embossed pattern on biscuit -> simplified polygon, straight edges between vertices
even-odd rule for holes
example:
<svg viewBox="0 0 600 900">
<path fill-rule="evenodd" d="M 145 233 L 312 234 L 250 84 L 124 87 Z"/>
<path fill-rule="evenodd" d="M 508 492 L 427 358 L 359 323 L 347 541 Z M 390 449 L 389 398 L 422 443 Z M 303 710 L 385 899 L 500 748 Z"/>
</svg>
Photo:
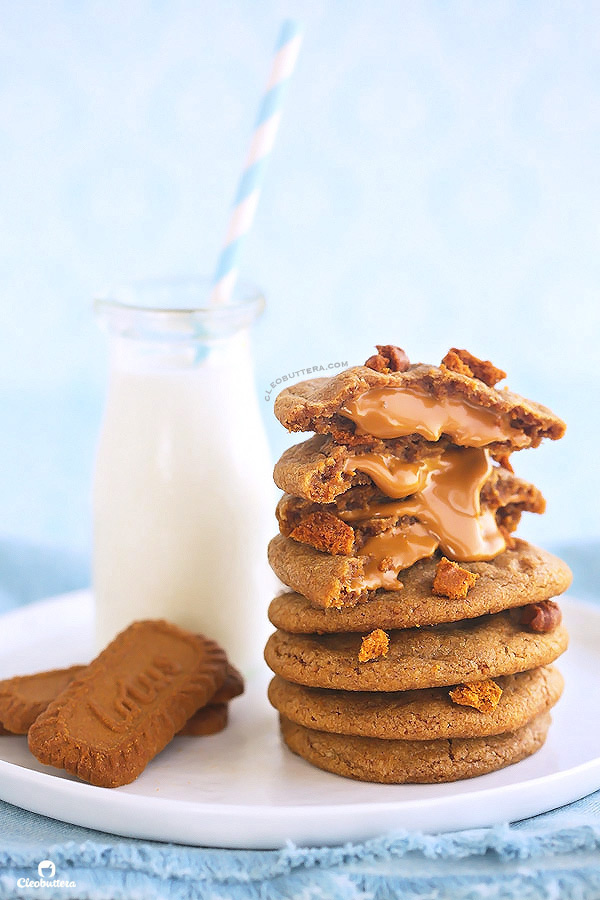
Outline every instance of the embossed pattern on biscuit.
<svg viewBox="0 0 600 900">
<path fill-rule="evenodd" d="M 60 768 L 94 785 L 113 787 L 132 782 L 184 725 L 193 713 L 213 696 L 225 681 L 227 666 L 226 654 L 214 641 L 192 634 L 161 620 L 135 622 L 117 637 L 48 707 L 31 726 L 28 736 L 29 749 L 40 762 Z"/>
<path fill-rule="evenodd" d="M 0 682 L 0 734 L 26 734 L 35 720 L 62 691 L 86 669 L 82 664 L 63 669 L 46 671 L 29 675 L 13 677 Z M 210 700 L 210 706 L 222 706 L 244 692 L 244 681 L 240 672 L 232 665 L 228 663 L 225 681 Z M 194 715 L 200 721 L 204 721 L 199 709 Z M 198 725 L 198 732 L 186 731 L 185 734 L 202 733 Z"/>
</svg>

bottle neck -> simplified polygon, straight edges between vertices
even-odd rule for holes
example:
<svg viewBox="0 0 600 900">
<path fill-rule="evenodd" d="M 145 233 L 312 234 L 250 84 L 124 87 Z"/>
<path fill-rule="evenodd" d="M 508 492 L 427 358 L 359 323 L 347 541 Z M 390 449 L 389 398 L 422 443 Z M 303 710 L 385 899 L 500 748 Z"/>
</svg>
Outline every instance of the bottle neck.
<svg viewBox="0 0 600 900">
<path fill-rule="evenodd" d="M 111 334 L 109 344 L 110 364 L 112 371 L 127 371 L 136 373 L 166 371 L 195 371 L 209 368 L 230 369 L 236 370 L 245 369 L 250 361 L 250 338 L 248 329 L 242 329 L 224 337 L 207 341 L 200 338 L 175 340 L 124 336 L 120 334 Z"/>
</svg>

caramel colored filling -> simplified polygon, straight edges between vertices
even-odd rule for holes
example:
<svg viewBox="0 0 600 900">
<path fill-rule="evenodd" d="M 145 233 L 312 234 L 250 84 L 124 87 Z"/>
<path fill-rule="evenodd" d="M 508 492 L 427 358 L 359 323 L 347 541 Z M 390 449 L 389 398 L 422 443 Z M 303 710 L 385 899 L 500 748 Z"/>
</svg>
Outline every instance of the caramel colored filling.
<svg viewBox="0 0 600 900">
<path fill-rule="evenodd" d="M 518 434 L 511 429 L 506 416 L 489 409 L 471 405 L 463 398 L 444 397 L 439 400 L 419 390 L 391 386 L 371 388 L 341 408 L 340 413 L 354 422 L 359 432 L 383 439 L 389 439 L 418 434 L 431 441 L 437 441 L 443 433 L 462 446 L 480 448 L 494 442 L 506 442 L 510 436 L 513 445 L 519 442 Z M 528 439 L 522 435 L 523 444 Z"/>
<path fill-rule="evenodd" d="M 391 591 L 401 589 L 402 585 L 398 580 L 399 571 L 409 567 L 419 560 L 432 555 L 438 543 L 435 537 L 422 525 L 416 523 L 408 529 L 394 528 L 368 539 L 360 551 L 363 562 L 362 590 L 373 590 L 381 588 Z"/>
<path fill-rule="evenodd" d="M 368 539 L 359 552 L 364 559 L 365 589 L 398 589 L 397 573 L 420 559 L 431 555 L 439 545 L 446 555 L 458 561 L 492 559 L 506 548 L 506 542 L 499 529 L 493 511 L 481 509 L 480 492 L 490 473 L 492 464 L 488 451 L 483 449 L 448 447 L 436 455 L 415 463 L 403 463 L 397 459 L 373 453 L 351 456 L 344 467 L 349 471 L 359 471 L 367 473 L 384 494 L 396 499 L 338 513 L 345 522 L 356 522 L 376 518 L 410 516 L 419 520 L 407 529 L 395 527 Z"/>
<path fill-rule="evenodd" d="M 367 474 L 386 496 L 397 499 L 404 498 L 413 493 L 420 490 L 425 486 L 430 468 L 431 458 L 411 463 L 404 462 L 393 456 L 370 452 L 346 458 L 344 465 L 344 471 L 352 474 L 357 471 Z M 437 465 L 440 457 L 436 455 L 432 461 Z"/>
</svg>

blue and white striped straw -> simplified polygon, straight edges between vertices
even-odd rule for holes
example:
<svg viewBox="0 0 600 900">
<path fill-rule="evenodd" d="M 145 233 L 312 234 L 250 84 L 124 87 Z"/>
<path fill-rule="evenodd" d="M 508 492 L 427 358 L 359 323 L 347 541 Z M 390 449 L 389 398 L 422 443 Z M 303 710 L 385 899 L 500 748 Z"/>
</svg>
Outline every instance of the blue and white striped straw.
<svg viewBox="0 0 600 900">
<path fill-rule="evenodd" d="M 280 123 L 284 101 L 290 79 L 296 64 L 302 38 L 302 30 L 297 22 L 288 19 L 284 24 L 277 44 L 271 72 L 260 108 L 249 151 L 239 184 L 223 248 L 218 261 L 210 300 L 211 304 L 226 304 L 231 298 L 238 272 L 239 260 L 245 237 L 250 229 L 254 218 L 266 169 Z"/>
</svg>

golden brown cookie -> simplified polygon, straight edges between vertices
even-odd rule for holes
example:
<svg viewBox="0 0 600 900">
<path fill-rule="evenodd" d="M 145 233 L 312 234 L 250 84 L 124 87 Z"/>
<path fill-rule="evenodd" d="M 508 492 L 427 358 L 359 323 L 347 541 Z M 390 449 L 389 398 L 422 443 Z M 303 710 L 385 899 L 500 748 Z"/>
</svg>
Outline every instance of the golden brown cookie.
<svg viewBox="0 0 600 900">
<path fill-rule="evenodd" d="M 555 667 L 541 667 L 521 673 L 497 678 L 502 694 L 497 707 L 488 714 L 469 707 L 456 705 L 449 699 L 449 688 L 435 688 L 398 692 L 355 692 L 308 687 L 288 682 L 276 675 L 271 682 L 268 694 L 271 703 L 283 717 L 300 725 L 319 731 L 384 739 L 420 741 L 447 738 L 467 738 L 488 736 L 518 729 L 537 716 L 549 710 L 559 699 L 563 686 L 562 676 Z"/>
<path fill-rule="evenodd" d="M 464 599 L 453 600 L 435 595 L 432 591 L 439 554 L 418 562 L 401 573 L 402 590 L 395 592 L 378 591 L 368 594 L 366 600 L 352 607 L 324 609 L 317 606 L 304 596 L 302 589 L 313 597 L 331 583 L 323 572 L 331 570 L 327 556 L 309 548 L 300 553 L 292 546 L 295 542 L 289 540 L 282 552 L 274 547 L 270 556 L 275 570 L 283 581 L 294 586 L 299 593 L 285 593 L 274 599 L 269 607 L 269 618 L 276 627 L 292 633 L 329 633 L 351 631 L 368 631 L 374 628 L 394 629 L 461 620 L 546 600 L 561 594 L 570 586 L 572 576 L 567 564 L 551 554 L 519 539 L 514 550 L 507 550 L 491 561 L 460 564 L 479 577 Z M 317 554 L 323 567 L 301 568 L 300 561 Z M 339 595 L 340 583 L 339 578 L 331 590 Z"/>
<path fill-rule="evenodd" d="M 210 701 L 211 704 L 218 704 L 227 703 L 244 692 L 244 679 L 240 672 L 230 663 L 228 663 L 225 680 Z"/>
<path fill-rule="evenodd" d="M 228 720 L 228 704 L 224 702 L 215 703 L 211 702 L 194 713 L 178 733 L 178 736 L 208 736 L 221 732 L 227 726 Z"/>
<path fill-rule="evenodd" d="M 358 780 L 390 784 L 405 783 L 434 783 L 449 782 L 485 774 L 515 763 L 537 751 L 544 743 L 550 722 L 550 714 L 544 713 L 515 731 L 486 737 L 415 741 L 391 740 L 334 734 L 310 729 L 281 717 L 280 721 L 282 736 L 289 749 L 312 764 L 329 772 Z"/>
<path fill-rule="evenodd" d="M 369 476 L 355 467 L 360 464 L 362 450 L 355 447 L 351 448 L 334 443 L 329 436 L 316 435 L 308 440 L 294 445 L 286 450 L 275 465 L 274 479 L 278 487 L 287 494 L 308 502 L 323 504 L 333 513 L 365 503 L 372 504 L 383 496 Z M 493 510 L 513 504 L 519 509 L 542 513 L 546 507 L 542 495 L 535 487 L 501 466 L 494 466 L 481 492 L 482 503 Z M 377 454 L 389 460 L 410 464 L 440 455 L 441 450 L 449 445 L 446 441 L 430 442 L 406 438 L 394 441 L 372 441 L 368 449 L 370 455 Z M 287 510 L 278 509 L 278 518 L 285 521 Z"/>
<path fill-rule="evenodd" d="M 289 431 L 312 431 L 332 434 L 338 443 L 352 442 L 356 425 L 341 411 L 373 389 L 390 388 L 405 391 L 414 391 L 436 400 L 450 399 L 470 409 L 480 410 L 491 423 L 497 422 L 500 435 L 486 444 L 495 448 L 518 449 L 537 446 L 545 436 L 556 440 L 564 435 L 565 424 L 547 408 L 506 390 L 498 390 L 473 377 L 453 371 L 445 367 L 416 364 L 404 372 L 381 373 L 364 366 L 349 368 L 330 378 L 317 378 L 295 384 L 283 390 L 276 399 L 274 409 L 276 417 Z M 454 443 L 462 443 L 458 435 L 447 434 Z"/>
<path fill-rule="evenodd" d="M 406 517 L 401 502 L 394 502 L 372 484 L 351 488 L 332 503 L 323 504 L 286 494 L 279 501 L 276 511 L 280 532 L 284 535 L 329 553 L 351 555 L 358 552 L 369 535 L 382 532 L 401 523 Z M 494 512 L 497 524 L 510 532 L 515 530 L 524 511 L 542 514 L 546 508 L 544 498 L 536 487 L 495 466 L 480 495 L 481 509 Z"/>
<path fill-rule="evenodd" d="M 82 673 L 86 666 L 78 665 L 64 669 L 47 671 L 24 676 L 17 676 L 0 682 L 0 721 L 7 733 L 26 734 L 35 720 L 60 693 L 65 689 L 67 685 Z M 243 677 L 235 667 L 228 663 L 225 681 L 210 701 L 212 705 L 223 705 L 243 693 L 244 687 Z"/>
<path fill-rule="evenodd" d="M 85 666 L 76 665 L 69 668 L 47 671 L 25 676 L 17 676 L 0 682 L 0 722 L 10 733 L 25 734 L 38 715 L 46 709 L 50 702 L 64 690 L 70 682 L 84 670 Z"/>
<path fill-rule="evenodd" d="M 226 680 L 227 661 L 224 651 L 213 641 L 185 631 L 162 620 L 149 620 L 134 623 L 118 635 L 82 673 L 38 717 L 29 730 L 28 741 L 30 749 L 40 762 L 58 767 L 95 785 L 113 787 L 132 782 L 184 725 L 194 712 L 209 701 Z"/>
<path fill-rule="evenodd" d="M 288 681 L 309 686 L 354 691 L 401 691 L 478 681 L 524 671 L 553 662 L 568 646 L 568 634 L 561 624 L 551 633 L 533 633 L 520 625 L 516 614 L 506 611 L 493 615 L 455 623 L 391 631 L 388 655 L 369 662 L 359 663 L 358 656 L 361 645 L 361 635 L 357 633 L 314 635 L 291 634 L 278 630 L 269 638 L 265 650 L 265 660 L 274 673 Z"/>
</svg>

